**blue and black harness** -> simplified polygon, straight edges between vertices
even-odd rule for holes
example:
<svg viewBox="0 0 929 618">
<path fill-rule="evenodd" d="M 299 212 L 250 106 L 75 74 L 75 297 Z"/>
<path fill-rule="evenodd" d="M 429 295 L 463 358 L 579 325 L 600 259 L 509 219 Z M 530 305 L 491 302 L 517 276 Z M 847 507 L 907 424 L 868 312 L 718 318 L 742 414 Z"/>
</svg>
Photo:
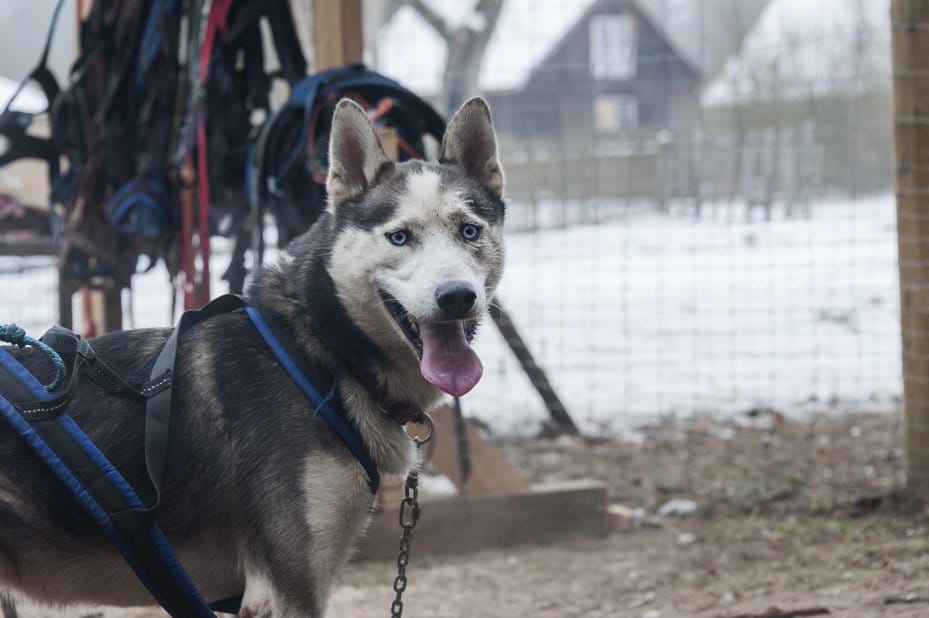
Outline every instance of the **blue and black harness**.
<svg viewBox="0 0 929 618">
<path fill-rule="evenodd" d="M 243 310 L 284 369 L 315 410 L 337 434 L 367 472 L 372 493 L 376 492 L 380 482 L 379 472 L 356 428 L 348 421 L 338 397 L 334 376 L 315 373 L 309 377 L 301 369 L 303 354 L 286 329 L 274 324 L 238 295 L 221 296 L 199 310 L 185 312 L 159 354 L 148 383 L 138 387 L 129 384 L 98 358 L 86 340 L 66 329 L 54 327 L 38 341 L 25 336 L 20 328 L 0 326 L 3 339 L 20 346 L 32 345 L 46 352 L 55 363 L 59 374 L 48 388 L 0 346 L 0 415 L 50 469 L 117 547 L 135 574 L 165 610 L 174 617 L 212 617 L 214 611 L 237 613 L 242 596 L 210 604 L 202 598 L 163 534 L 156 519 L 170 430 L 172 387 L 178 340 L 190 327 L 212 316 Z M 67 409 L 83 374 L 114 395 L 146 400 L 144 449 L 147 472 L 154 490 L 154 504 L 146 505 L 134 489 L 73 420 Z"/>
</svg>

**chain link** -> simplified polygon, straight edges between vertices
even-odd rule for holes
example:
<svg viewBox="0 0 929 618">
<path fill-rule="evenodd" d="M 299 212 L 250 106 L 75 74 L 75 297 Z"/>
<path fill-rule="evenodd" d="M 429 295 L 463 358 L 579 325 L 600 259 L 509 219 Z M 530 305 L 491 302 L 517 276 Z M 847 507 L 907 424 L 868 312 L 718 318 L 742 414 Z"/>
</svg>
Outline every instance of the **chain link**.
<svg viewBox="0 0 929 618">
<path fill-rule="evenodd" d="M 409 563 L 410 555 L 410 536 L 420 517 L 421 513 L 418 497 L 419 471 L 414 468 L 407 476 L 404 487 L 404 497 L 401 503 L 399 514 L 399 522 L 402 532 L 400 543 L 400 549 L 397 559 L 397 574 L 393 586 L 395 597 L 391 605 L 391 618 L 402 618 L 404 605 L 402 600 L 402 596 L 407 586 L 406 569 Z M 417 450 L 417 459 L 419 459 L 420 446 L 431 439 L 434 429 L 434 424 L 432 419 L 427 413 L 422 421 L 428 426 L 428 434 L 423 438 L 413 437 Z"/>
</svg>

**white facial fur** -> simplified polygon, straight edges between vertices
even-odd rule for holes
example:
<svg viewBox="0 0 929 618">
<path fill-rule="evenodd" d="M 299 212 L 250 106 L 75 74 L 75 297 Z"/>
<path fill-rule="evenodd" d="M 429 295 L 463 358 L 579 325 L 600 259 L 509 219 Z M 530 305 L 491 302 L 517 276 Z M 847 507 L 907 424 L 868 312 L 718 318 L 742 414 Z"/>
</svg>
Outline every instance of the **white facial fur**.
<svg viewBox="0 0 929 618">
<path fill-rule="evenodd" d="M 471 285 L 478 294 L 471 317 L 478 315 L 483 311 L 486 300 L 487 267 L 478 259 L 477 251 L 481 238 L 474 242 L 464 240 L 461 236 L 461 225 L 472 224 L 485 229 L 488 224 L 470 212 L 457 194 L 440 191 L 440 177 L 430 170 L 407 177 L 407 194 L 395 218 L 377 230 L 385 235 L 396 229 L 408 229 L 412 237 L 407 246 L 391 248 L 405 251 L 410 255 L 400 255 L 393 268 L 377 273 L 379 286 L 399 300 L 415 317 L 436 320 L 441 318 L 435 298 L 435 292 L 439 285 L 451 281 L 462 281 Z"/>
<path fill-rule="evenodd" d="M 409 346 L 397 330 L 392 317 L 381 307 L 372 307 L 372 299 L 378 299 L 378 288 L 392 295 L 417 319 L 437 320 L 441 317 L 435 297 L 436 290 L 443 282 L 460 281 L 470 284 L 477 294 L 472 318 L 482 314 L 499 278 L 498 272 L 503 260 L 503 251 L 498 229 L 475 214 L 456 191 L 443 190 L 438 173 L 426 168 L 407 175 L 405 195 L 401 198 L 399 207 L 389 221 L 370 230 L 350 229 L 343 231 L 333 249 L 330 269 L 343 305 L 364 330 L 383 347 L 395 350 L 398 355 L 411 353 Z M 482 229 L 477 241 L 466 241 L 461 236 L 461 226 L 472 223 Z M 386 236 L 400 229 L 409 231 L 410 239 L 406 245 L 396 247 Z"/>
</svg>

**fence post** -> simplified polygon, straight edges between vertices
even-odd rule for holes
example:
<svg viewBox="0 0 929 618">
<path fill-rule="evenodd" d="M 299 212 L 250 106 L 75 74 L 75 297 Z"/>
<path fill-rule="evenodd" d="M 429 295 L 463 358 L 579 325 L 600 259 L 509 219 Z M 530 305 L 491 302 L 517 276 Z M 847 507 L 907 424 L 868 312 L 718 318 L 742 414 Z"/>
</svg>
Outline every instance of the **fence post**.
<svg viewBox="0 0 929 618">
<path fill-rule="evenodd" d="M 893 75 L 894 83 L 894 123 L 896 162 L 896 187 L 901 313 L 902 359 L 904 390 L 906 467 L 908 487 L 922 497 L 929 498 L 929 0 L 892 0 L 891 11 Z"/>
<path fill-rule="evenodd" d="M 363 57 L 362 14 L 361 0 L 314 0 L 312 4 L 313 36 L 313 71 L 318 72 L 340 66 L 350 62 L 361 62 Z"/>
</svg>

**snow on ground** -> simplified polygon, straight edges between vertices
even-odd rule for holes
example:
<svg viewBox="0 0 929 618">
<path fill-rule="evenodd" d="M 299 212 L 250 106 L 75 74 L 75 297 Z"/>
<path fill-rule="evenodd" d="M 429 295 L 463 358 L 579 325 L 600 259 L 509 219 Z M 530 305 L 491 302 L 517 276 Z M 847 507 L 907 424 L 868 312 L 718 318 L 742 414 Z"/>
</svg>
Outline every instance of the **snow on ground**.
<svg viewBox="0 0 929 618">
<path fill-rule="evenodd" d="M 730 416 L 753 407 L 772 406 L 797 415 L 812 410 L 834 411 L 890 408 L 901 392 L 895 221 L 892 195 L 858 200 L 817 203 L 808 218 L 775 217 L 771 222 L 745 221 L 743 210 L 705 208 L 706 216 L 700 222 L 687 215 L 633 214 L 607 223 L 508 235 L 508 268 L 499 295 L 574 417 L 589 431 L 620 431 L 663 416 L 702 413 Z M 504 432 L 534 431 L 547 417 L 544 408 L 489 320 L 475 345 L 485 364 L 485 378 L 464 401 L 466 411 Z M 15 321 L 37 335 L 56 320 L 56 274 L 49 258 L 0 258 L 0 321 Z M 169 325 L 169 291 L 165 270 L 160 268 L 135 278 L 132 302 L 135 326 Z M 214 272 L 222 273 L 229 244 L 218 240 Z M 226 289 L 216 281 L 214 295 Z"/>
<path fill-rule="evenodd" d="M 11 109 L 30 113 L 37 113 L 43 111 L 47 106 L 47 102 L 44 95 L 34 84 L 27 84 L 19 94 L 11 106 Z M 19 86 L 19 82 L 6 77 L 0 76 L 0 110 L 5 109 Z"/>
<path fill-rule="evenodd" d="M 828 409 L 835 406 L 884 406 L 901 392 L 894 204 L 890 196 L 847 203 L 824 203 L 814 206 L 811 218 L 753 222 L 642 215 L 607 225 L 578 227 L 509 237 L 508 271 L 499 293 L 571 411 L 587 428 L 628 426 L 660 415 L 696 413 L 731 414 L 757 406 L 775 406 L 790 412 L 803 408 Z M 469 410 L 487 420 L 517 429 L 528 419 L 545 418 L 540 404 L 493 332 L 485 333 L 486 377 L 470 397 Z"/>
</svg>

